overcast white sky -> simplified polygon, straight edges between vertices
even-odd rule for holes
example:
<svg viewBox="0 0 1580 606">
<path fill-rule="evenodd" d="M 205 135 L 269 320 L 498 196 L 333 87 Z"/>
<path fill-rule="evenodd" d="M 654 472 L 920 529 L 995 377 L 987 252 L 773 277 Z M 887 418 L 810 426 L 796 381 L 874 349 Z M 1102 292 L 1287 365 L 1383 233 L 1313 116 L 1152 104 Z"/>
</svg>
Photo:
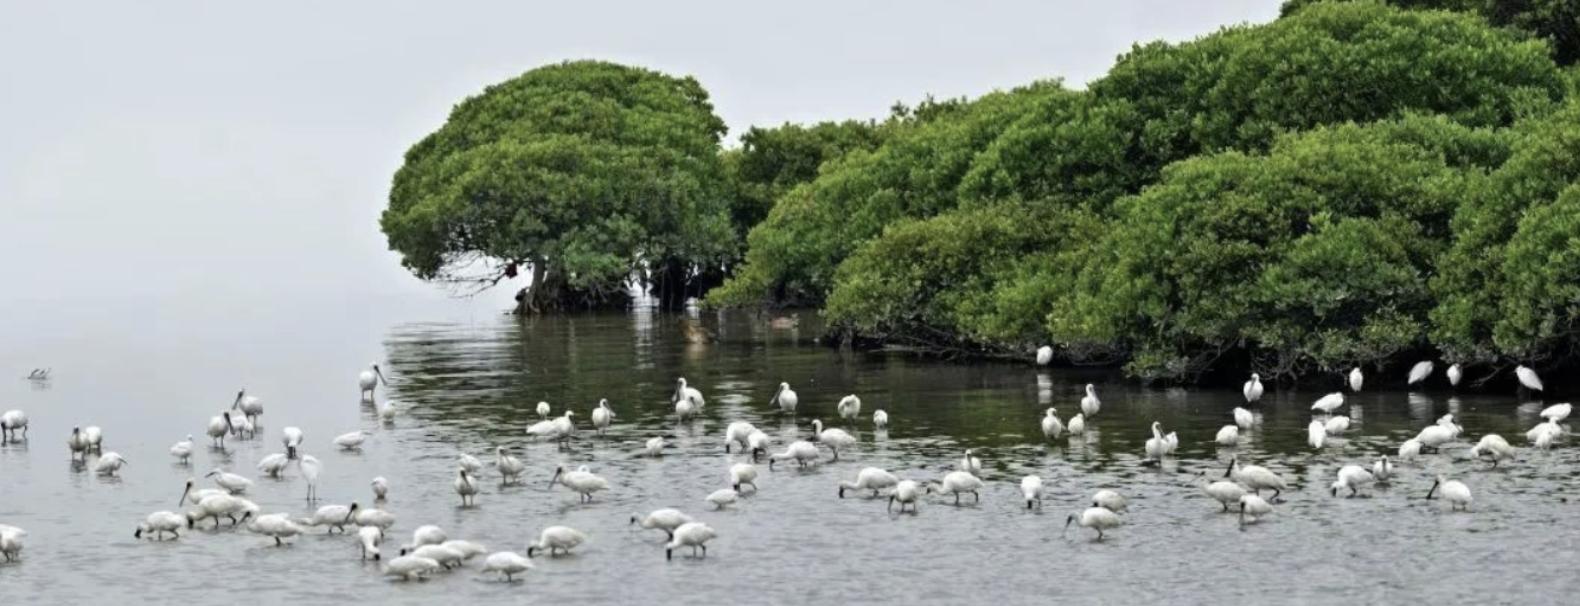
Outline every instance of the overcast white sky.
<svg viewBox="0 0 1580 606">
<path fill-rule="evenodd" d="M 894 100 L 971 95 L 1054 76 L 1078 85 L 1099 76 L 1135 41 L 1193 38 L 1228 24 L 1272 20 L 1280 0 L 1147 0 L 984 2 L 794 2 L 767 9 L 749 2 L 376 2 L 6 2 L 0 5 L 0 211 L 0 305 L 77 300 L 94 293 L 134 301 L 333 295 L 350 291 L 379 295 L 435 296 L 401 269 L 376 226 L 391 176 L 407 146 L 441 124 L 453 102 L 537 65 L 573 58 L 605 58 L 698 77 L 735 136 L 748 125 L 883 115 Z"/>
</svg>

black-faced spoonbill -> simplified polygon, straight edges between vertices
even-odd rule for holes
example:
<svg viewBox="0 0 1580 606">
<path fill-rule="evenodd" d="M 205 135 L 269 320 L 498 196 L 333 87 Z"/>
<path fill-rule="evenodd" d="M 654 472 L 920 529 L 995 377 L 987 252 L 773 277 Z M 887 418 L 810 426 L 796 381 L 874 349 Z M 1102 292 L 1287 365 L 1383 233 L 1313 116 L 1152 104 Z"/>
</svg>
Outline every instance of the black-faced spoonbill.
<svg viewBox="0 0 1580 606">
<path fill-rule="evenodd" d="M 552 558 L 559 553 L 569 554 L 570 550 L 586 541 L 587 537 L 584 533 L 566 526 L 551 526 L 542 530 L 538 541 L 528 546 L 528 557 L 533 556 L 536 551 L 547 550 Z"/>
<path fill-rule="evenodd" d="M 1251 378 L 1243 385 L 1242 392 L 1247 403 L 1253 403 L 1259 401 L 1265 390 L 1258 373 L 1252 373 Z"/>
<path fill-rule="evenodd" d="M 1069 515 L 1065 526 L 1066 530 L 1073 521 L 1082 527 L 1095 529 L 1097 533 L 1095 540 L 1101 541 L 1104 537 L 1104 530 L 1117 527 L 1122 523 L 1122 519 L 1114 511 L 1101 507 L 1090 507 L 1078 513 Z"/>
<path fill-rule="evenodd" d="M 134 538 L 141 539 L 144 534 L 149 534 L 156 540 L 163 540 L 164 533 L 170 533 L 175 539 L 180 537 L 178 531 L 186 522 L 185 516 L 169 511 L 158 511 L 148 515 L 143 523 L 139 524 L 134 534 Z"/>
<path fill-rule="evenodd" d="M 361 371 L 358 376 L 358 381 L 360 389 L 360 397 L 363 402 L 374 402 L 376 387 L 381 383 L 387 387 L 388 383 L 377 363 L 370 363 L 369 367 L 365 370 Z"/>
<path fill-rule="evenodd" d="M 691 517 L 676 509 L 665 508 L 655 510 L 644 516 L 633 515 L 630 519 L 630 524 L 637 524 L 646 529 L 652 529 L 656 528 L 664 531 L 669 538 L 673 538 L 673 531 L 680 526 L 693 521 Z"/>
<path fill-rule="evenodd" d="M 692 548 L 693 555 L 695 558 L 697 549 L 701 548 L 701 557 L 706 557 L 707 550 L 706 542 L 716 537 L 717 533 L 710 527 L 700 522 L 688 522 L 676 528 L 672 535 L 670 542 L 666 546 L 666 560 L 672 560 L 673 550 L 679 547 L 688 546 Z"/>
<path fill-rule="evenodd" d="M 1438 475 L 1426 498 L 1431 500 L 1436 492 L 1441 492 L 1443 498 L 1451 503 L 1451 509 L 1463 509 L 1468 511 L 1468 507 L 1472 501 L 1472 495 L 1469 487 L 1457 480 L 1448 480 L 1444 475 Z"/>
<path fill-rule="evenodd" d="M 895 486 L 899 480 L 891 473 L 880 468 L 868 467 L 860 470 L 855 481 L 843 481 L 839 482 L 838 496 L 842 499 L 846 490 L 857 491 L 870 490 L 873 498 L 880 496 L 880 491 Z"/>
<path fill-rule="evenodd" d="M 514 552 L 497 552 L 489 555 L 485 560 L 482 571 L 486 573 L 498 573 L 503 575 L 506 582 L 514 582 L 513 576 L 527 572 L 534 567 L 531 560 Z"/>
</svg>

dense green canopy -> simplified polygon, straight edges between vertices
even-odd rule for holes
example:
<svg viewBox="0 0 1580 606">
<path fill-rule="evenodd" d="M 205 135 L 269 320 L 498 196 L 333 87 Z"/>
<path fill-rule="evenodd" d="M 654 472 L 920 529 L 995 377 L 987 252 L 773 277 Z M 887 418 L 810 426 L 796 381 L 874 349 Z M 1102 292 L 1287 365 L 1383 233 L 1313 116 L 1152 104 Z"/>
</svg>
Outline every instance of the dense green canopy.
<svg viewBox="0 0 1580 606">
<path fill-rule="evenodd" d="M 1275 23 L 1229 27 L 1189 42 L 1138 44 L 1084 91 L 1046 80 L 976 98 L 898 105 L 888 119 L 749 129 L 736 149 L 720 149 L 724 129 L 696 81 L 606 63 L 576 62 L 538 68 L 457 105 L 446 125 L 413 147 L 396 177 L 382 226 L 406 266 L 423 279 L 498 281 L 522 264 L 535 272 L 527 308 L 620 303 L 629 277 L 647 279 L 670 305 L 707 289 L 712 305 L 822 305 L 837 339 L 900 343 L 957 352 L 1020 354 L 1051 343 L 1068 362 L 1123 363 L 1136 376 L 1174 381 L 1255 370 L 1270 378 L 1296 378 L 1352 366 L 1391 367 L 1430 357 L 1503 369 L 1512 362 L 1573 368 L 1580 355 L 1580 90 L 1580 69 L 1559 67 L 1576 59 L 1574 3 L 1555 0 L 1293 0 Z"/>
<path fill-rule="evenodd" d="M 877 147 L 826 160 L 816 178 L 782 194 L 749 236 L 746 263 L 710 300 L 718 304 L 820 303 L 842 336 L 963 350 L 1023 351 L 1050 342 L 1072 361 L 1124 360 L 1138 377 L 1191 380 L 1231 359 L 1273 377 L 1295 377 L 1350 365 L 1383 365 L 1438 349 L 1457 361 L 1538 360 L 1568 351 L 1576 342 L 1571 240 L 1564 239 L 1570 205 L 1554 202 L 1575 179 L 1571 135 L 1580 119 L 1563 101 L 1576 76 L 1560 71 L 1544 43 L 1465 13 L 1405 10 L 1366 1 L 1308 5 L 1269 25 L 1232 27 L 1187 43 L 1138 45 L 1086 91 L 1072 91 L 1050 83 L 984 96 L 930 122 L 891 132 Z"/>
<path fill-rule="evenodd" d="M 456 106 L 444 126 L 412 147 L 395 178 L 381 224 L 392 248 L 402 254 L 402 263 L 419 277 L 494 283 L 526 265 L 534 272 L 532 296 L 524 300 L 529 308 L 624 302 L 626 279 L 648 271 L 662 289 L 684 291 L 688 277 L 726 261 L 737 247 L 730 225 L 718 147 L 725 126 L 713 113 L 706 94 L 696 81 L 608 63 L 583 61 L 546 66 L 494 86 Z"/>
</svg>

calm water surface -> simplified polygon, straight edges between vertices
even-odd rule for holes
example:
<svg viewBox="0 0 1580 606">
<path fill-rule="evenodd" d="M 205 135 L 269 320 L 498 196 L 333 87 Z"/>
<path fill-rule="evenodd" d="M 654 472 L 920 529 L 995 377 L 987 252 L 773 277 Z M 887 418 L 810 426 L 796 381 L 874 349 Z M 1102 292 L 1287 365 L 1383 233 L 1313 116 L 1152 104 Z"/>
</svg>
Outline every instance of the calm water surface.
<svg viewBox="0 0 1580 606">
<path fill-rule="evenodd" d="M 485 309 L 459 313 L 347 305 L 246 312 L 171 310 L 132 320 L 94 313 L 41 326 L 16 317 L 0 321 L 12 338 L 0 347 L 0 371 L 19 378 L 33 365 L 51 364 L 56 376 L 47 387 L 16 378 L 0 381 L 0 409 L 24 408 L 33 419 L 30 442 L 0 448 L 0 521 L 30 531 L 21 563 L 0 566 L 0 595 L 27 603 L 201 603 L 229 595 L 263 603 L 608 602 L 881 603 L 1208 602 L 1372 603 L 1429 600 L 1439 603 L 1549 603 L 1578 588 L 1574 447 L 1527 453 L 1495 470 L 1469 460 L 1463 442 L 1402 470 L 1399 479 L 1361 499 L 1334 499 L 1325 491 L 1340 464 L 1367 463 L 1448 411 L 1459 416 L 1469 438 L 1496 431 L 1520 446 L 1541 405 L 1508 397 L 1371 391 L 1351 397 L 1352 433 L 1315 456 L 1304 442 L 1313 393 L 1271 392 L 1259 408 L 1260 425 L 1244 437 L 1239 455 L 1280 472 L 1297 486 L 1265 521 L 1243 528 L 1195 487 L 1197 471 L 1222 472 L 1228 453 L 1211 442 L 1242 398 L 1233 390 L 1143 389 L 1102 374 L 1005 364 L 960 364 L 818 347 L 813 317 L 796 330 L 775 330 L 753 316 L 702 314 L 718 343 L 687 344 L 675 316 L 645 312 L 519 321 Z M 386 507 L 400 518 L 385 548 L 408 541 L 416 525 L 433 524 L 494 549 L 523 551 L 541 527 L 563 523 L 591 535 L 571 557 L 542 558 L 523 584 L 495 583 L 478 572 L 481 562 L 423 583 L 393 583 L 359 558 L 354 539 L 314 532 L 283 547 L 246 531 L 200 530 L 163 544 L 133 540 L 132 531 L 146 513 L 175 507 L 184 481 L 220 465 L 256 478 L 255 461 L 278 450 L 284 426 L 300 426 L 324 468 L 319 491 L 326 503 L 371 502 L 368 480 L 383 474 L 393 485 Z M 863 419 L 851 429 L 861 443 L 841 461 L 807 470 L 761 468 L 760 491 L 729 511 L 711 512 L 702 497 L 727 483 L 727 466 L 743 457 L 722 453 L 723 425 L 738 418 L 754 422 L 782 444 L 809 433 L 812 418 L 832 419 L 834 402 L 849 392 L 863 397 Z M 979 504 L 929 496 L 916 515 L 889 515 L 882 500 L 836 497 L 837 482 L 873 465 L 912 479 L 938 478 L 966 448 L 978 449 L 988 485 Z M 190 432 L 205 445 L 204 426 L 243 386 L 266 401 L 260 438 L 197 451 L 189 468 L 174 464 L 165 449 Z M 678 506 L 720 531 L 705 560 L 663 558 L 662 533 L 628 526 L 632 513 Z M 599 398 L 608 398 L 619 417 L 606 437 L 580 431 L 569 451 L 526 439 L 539 399 L 586 415 Z M 508 445 L 531 466 L 526 485 L 500 488 L 491 469 L 475 507 L 462 508 L 450 485 L 459 451 L 490 460 L 494 445 Z M 131 460 L 120 478 L 103 478 L 70 463 L 64 440 L 74 424 L 103 426 L 106 446 Z M 1098 488 L 1114 488 L 1132 498 L 1124 526 L 1095 543 L 1089 531 L 1061 526 Z M 1071 416 L 1087 381 L 1098 383 L 1104 406 L 1085 439 L 1045 441 L 1037 426 L 1045 406 Z M 407 413 L 388 426 L 358 401 L 355 374 L 372 359 L 382 362 Z M 268 512 L 309 512 L 295 468 L 281 481 L 260 478 L 250 496 Z M 546 484 L 556 466 L 586 464 L 613 484 L 590 504 Z M 1477 500 L 1468 515 L 1422 499 L 1435 473 L 1448 473 L 1471 485 Z M 1181 436 L 1179 456 L 1158 468 L 1141 466 L 1142 444 L 1154 419 Z M 677 425 L 667 400 L 676 376 L 684 376 L 709 398 L 701 419 Z M 802 398 L 799 417 L 780 417 L 766 405 L 779 381 L 789 381 Z M 1049 484 L 1043 509 L 1026 511 L 1017 482 L 1032 472 Z M 374 433 L 360 453 L 335 451 L 331 437 L 358 428 Z M 672 448 L 658 461 L 633 456 L 654 435 L 668 436 Z M 888 410 L 891 429 L 873 431 L 870 410 Z"/>
</svg>

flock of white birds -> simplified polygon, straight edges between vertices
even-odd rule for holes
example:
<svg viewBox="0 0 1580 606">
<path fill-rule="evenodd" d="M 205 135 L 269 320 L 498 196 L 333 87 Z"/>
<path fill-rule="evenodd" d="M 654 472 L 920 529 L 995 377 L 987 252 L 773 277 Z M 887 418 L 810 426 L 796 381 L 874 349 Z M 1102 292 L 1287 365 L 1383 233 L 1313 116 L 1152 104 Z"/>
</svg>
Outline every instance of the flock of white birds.
<svg viewBox="0 0 1580 606">
<path fill-rule="evenodd" d="M 216 487 L 202 488 L 188 478 L 179 503 L 187 512 L 155 511 L 139 522 L 133 536 L 152 540 L 177 539 L 181 531 L 211 522 L 218 529 L 224 520 L 275 541 L 276 546 L 315 527 L 355 535 L 363 559 L 382 560 L 385 538 L 396 516 L 378 507 L 387 500 L 391 484 L 382 476 L 370 480 L 375 506 L 324 504 L 308 517 L 263 512 L 244 496 L 254 481 L 218 467 L 205 475 Z M 438 526 L 422 525 L 382 568 L 388 576 L 410 581 L 457 568 L 486 553 L 482 570 L 509 581 L 533 568 L 532 556 L 566 554 L 589 539 L 584 532 L 565 526 L 549 526 L 528 546 L 525 556 L 512 551 L 489 552 L 476 542 L 450 539 Z M 775 453 L 769 436 L 745 420 L 729 423 L 725 430 L 725 451 L 737 446 L 754 461 L 734 463 L 728 469 L 730 483 L 702 499 L 718 509 L 735 504 L 746 486 L 755 492 L 759 456 L 766 456 L 770 470 L 781 461 L 804 467 L 819 463 L 826 447 L 833 462 L 858 442 L 849 432 L 813 421 L 810 439 L 793 441 Z M 888 511 L 914 512 L 922 496 L 938 492 L 958 505 L 965 494 L 980 501 L 982 463 L 969 448 L 943 478 L 923 484 L 872 466 L 861 469 L 853 480 L 839 481 L 838 497 L 850 492 L 879 498 L 887 491 Z M 1222 477 L 1196 476 L 1202 491 L 1247 525 L 1269 514 L 1290 483 L 1273 471 L 1232 457 Z M 718 535 L 713 528 L 676 509 L 666 508 L 631 517 L 631 524 L 666 532 L 665 557 L 671 560 L 676 549 L 689 548 L 694 557 L 706 557 L 707 543 Z M 321 461 L 303 452 L 305 432 L 294 426 L 280 431 L 283 452 L 265 456 L 256 464 L 260 474 L 276 478 L 294 465 L 306 484 L 306 500 L 316 503 Z M 208 420 L 206 435 L 221 450 L 226 440 L 253 439 L 264 402 L 242 389 L 230 407 Z M 1106 531 L 1122 525 L 1128 502 L 1122 494 L 1105 488 L 1091 495 L 1090 506 L 1069 516 L 1064 524 L 1092 529 L 1099 541 Z M 1385 455 L 1370 463 L 1342 465 L 1330 487 L 1332 495 L 1356 496 L 1369 487 L 1396 478 L 1395 460 Z M 1307 443 L 1316 450 L 1350 429 L 1349 417 L 1338 414 L 1345 404 L 1344 392 L 1334 392 L 1313 402 Z M 103 431 L 97 426 L 74 427 L 66 442 L 74 461 L 95 454 L 94 472 L 112 477 L 129 462 L 120 453 L 103 451 Z M 1040 428 L 1049 440 L 1084 433 L 1103 407 L 1095 386 L 1087 384 L 1076 415 L 1062 421 L 1055 408 L 1046 408 Z M 1463 430 L 1450 413 L 1399 446 L 1396 459 L 1409 461 L 1459 438 Z M 525 429 L 529 435 L 564 445 L 577 431 L 572 410 L 555 417 L 548 402 L 535 406 L 541 420 Z M 1527 432 L 1526 439 L 1533 448 L 1549 448 L 1568 432 L 1560 423 L 1572 413 L 1570 403 L 1547 406 L 1539 415 L 1545 420 Z M 590 502 L 611 484 L 582 465 L 576 469 L 556 468 L 551 481 Z M 474 505 L 485 463 L 465 452 L 458 457 L 453 486 L 462 506 Z M 1158 465 L 1176 451 L 1180 438 L 1154 421 L 1144 446 L 1144 464 Z M 1469 510 L 1474 497 L 1466 483 L 1439 475 L 1425 497 L 1442 496 L 1452 510 Z M 671 400 L 676 418 L 684 422 L 701 412 L 706 403 L 702 393 L 679 378 Z M 1250 410 L 1239 406 L 1213 439 L 1219 445 L 1233 448 L 1258 419 Z M 1486 434 L 1469 451 L 1494 465 L 1513 457 L 1517 450 L 1498 434 Z M 503 485 L 520 483 L 528 467 L 503 447 L 496 447 L 492 464 Z M 0 442 L 26 440 L 29 423 L 26 413 L 13 409 L 0 416 Z M 20 558 L 27 531 L 0 523 L 0 553 L 8 563 Z M 388 384 L 376 363 L 358 375 L 363 403 L 374 403 L 378 386 Z M 1028 510 L 1042 505 L 1043 481 L 1038 475 L 1026 475 L 1018 484 Z M 787 383 L 780 383 L 769 404 L 781 412 L 795 413 L 800 400 Z M 861 398 L 849 394 L 834 406 L 839 419 L 852 424 L 861 419 Z M 592 428 L 602 434 L 617 418 L 605 399 L 590 412 Z M 358 449 L 371 434 L 356 430 L 334 437 L 331 443 L 343 450 Z M 186 465 L 195 449 L 192 435 L 170 447 L 169 455 Z M 1266 388 L 1254 373 L 1242 389 L 1247 404 L 1259 402 Z M 1540 392 L 1544 387 L 1535 371 L 1520 365 L 1515 374 L 1523 387 Z M 1432 376 L 1433 362 L 1420 362 L 1409 371 L 1408 384 L 1418 385 Z M 667 446 L 663 436 L 648 439 L 640 455 L 659 457 Z M 376 409 L 382 420 L 395 419 L 401 407 L 388 399 Z M 1343 376 L 1347 387 L 1359 392 L 1365 377 L 1357 367 Z M 1457 387 L 1464 374 L 1457 363 L 1446 370 L 1447 380 Z M 886 411 L 875 410 L 871 422 L 880 429 L 890 422 Z M 1046 364 L 1052 353 L 1039 349 L 1037 363 Z"/>
</svg>

